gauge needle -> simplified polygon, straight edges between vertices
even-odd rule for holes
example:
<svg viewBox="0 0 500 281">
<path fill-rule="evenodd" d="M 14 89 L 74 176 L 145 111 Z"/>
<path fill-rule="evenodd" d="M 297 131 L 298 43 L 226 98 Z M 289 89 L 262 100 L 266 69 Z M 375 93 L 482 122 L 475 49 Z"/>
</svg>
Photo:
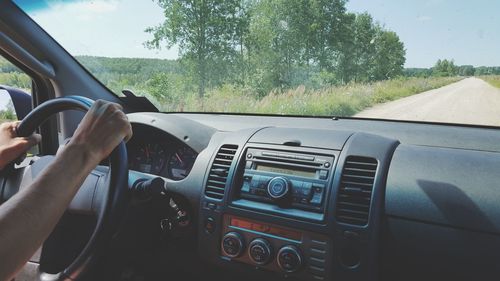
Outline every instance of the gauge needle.
<svg viewBox="0 0 500 281">
<path fill-rule="evenodd" d="M 178 159 L 181 165 L 185 164 L 184 163 L 178 154 L 179 153 L 175 153 L 176 158 Z"/>
</svg>

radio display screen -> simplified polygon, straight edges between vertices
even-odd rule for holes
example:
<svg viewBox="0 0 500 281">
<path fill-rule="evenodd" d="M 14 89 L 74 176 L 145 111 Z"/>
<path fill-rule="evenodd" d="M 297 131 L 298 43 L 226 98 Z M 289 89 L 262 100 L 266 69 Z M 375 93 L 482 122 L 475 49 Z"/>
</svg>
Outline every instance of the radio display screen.
<svg viewBox="0 0 500 281">
<path fill-rule="evenodd" d="M 260 164 L 261 163 L 257 164 L 255 169 L 259 171 L 269 172 L 276 173 L 291 175 L 297 176 L 314 178 L 316 175 L 316 171 L 314 170 L 300 169 L 295 168 L 293 169 L 283 166 L 274 165 Z"/>
<path fill-rule="evenodd" d="M 240 228 L 259 232 L 277 236 L 282 237 L 293 240 L 301 241 L 302 236 L 300 232 L 289 230 L 274 226 L 262 223 L 252 221 L 235 217 L 230 217 L 230 225 L 236 227 Z"/>
</svg>

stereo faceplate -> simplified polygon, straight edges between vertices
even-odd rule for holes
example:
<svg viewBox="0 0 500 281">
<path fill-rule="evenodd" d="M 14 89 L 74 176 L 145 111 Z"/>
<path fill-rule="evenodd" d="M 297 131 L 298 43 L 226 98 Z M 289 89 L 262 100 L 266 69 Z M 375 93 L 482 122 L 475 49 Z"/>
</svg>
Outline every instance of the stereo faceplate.
<svg viewBox="0 0 500 281">
<path fill-rule="evenodd" d="M 323 213 L 326 206 L 329 183 L 332 176 L 335 157 L 333 155 L 319 154 L 311 154 L 252 148 L 247 148 L 243 174 L 240 174 L 241 182 L 236 199 L 244 199 L 266 203 L 277 206 L 284 209 L 296 209 L 310 212 Z"/>
</svg>

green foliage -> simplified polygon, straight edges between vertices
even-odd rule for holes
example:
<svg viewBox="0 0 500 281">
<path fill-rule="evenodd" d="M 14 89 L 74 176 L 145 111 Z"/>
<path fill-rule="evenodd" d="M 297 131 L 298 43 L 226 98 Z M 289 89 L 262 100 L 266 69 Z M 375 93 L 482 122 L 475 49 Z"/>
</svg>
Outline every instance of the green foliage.
<svg viewBox="0 0 500 281">
<path fill-rule="evenodd" d="M 473 76 L 475 73 L 475 68 L 471 65 L 461 65 L 463 66 L 458 66 L 458 75 L 463 76 Z"/>
<path fill-rule="evenodd" d="M 157 0 L 159 7 L 163 9 L 165 17 L 163 24 L 146 29 L 153 38 L 144 44 L 150 48 L 171 47 L 178 44 L 185 74 L 198 86 L 198 93 L 201 98 L 207 88 L 216 88 L 226 84 L 236 84 L 250 87 L 254 96 L 261 97 L 272 91 L 282 92 L 300 85 L 311 85 L 312 78 L 329 77 L 321 80 L 319 84 L 343 84 L 352 81 L 368 82 L 392 78 L 402 74 L 405 57 L 405 49 L 397 34 L 387 30 L 375 22 L 369 14 L 355 15 L 346 11 L 346 0 L 232 0 L 228 1 L 214 0 L 197 1 L 181 0 Z"/>
<path fill-rule="evenodd" d="M 10 72 L 4 73 L 0 72 L 0 85 L 6 85 L 26 90 L 31 88 L 31 78 L 25 74 L 20 72 Z"/>
<path fill-rule="evenodd" d="M 17 68 L 17 67 L 4 58 L 0 56 L 0 73 L 20 72 L 22 71 Z"/>
<path fill-rule="evenodd" d="M 489 75 L 487 76 L 480 76 L 479 78 L 483 79 L 484 80 L 490 84 L 495 87 L 500 88 L 500 75 Z"/>
<path fill-rule="evenodd" d="M 15 112 L 15 110 L 12 101 L 9 101 L 9 102 L 4 109 L 0 110 L 0 123 L 8 121 L 13 121 L 17 120 L 17 116 Z"/>
<path fill-rule="evenodd" d="M 477 76 L 484 75 L 500 75 L 500 67 L 488 67 L 483 66 L 475 68 L 475 73 L 473 74 Z"/>
<path fill-rule="evenodd" d="M 236 52 L 234 45 L 241 43 L 242 30 L 245 26 L 244 8 L 243 1 L 235 0 L 207 0 L 201 1 L 179 0 L 158 0 L 157 2 L 164 11 L 166 21 L 158 26 L 145 29 L 153 35 L 153 39 L 145 43 L 148 48 L 160 48 L 163 42 L 168 47 L 178 44 L 183 59 L 192 62 L 193 68 L 192 73 L 199 85 L 198 93 L 201 98 L 204 94 L 206 85 L 210 78 L 210 73 L 217 73 L 209 70 L 209 65 L 215 66 L 219 63 L 231 62 Z"/>
<path fill-rule="evenodd" d="M 454 76 L 458 74 L 458 67 L 455 65 L 453 60 L 446 60 L 448 59 L 441 60 L 439 59 L 436 63 L 432 69 L 432 75 L 434 76 L 443 77 L 450 76 Z"/>
<path fill-rule="evenodd" d="M 191 99 L 186 108 L 189 111 L 226 112 L 305 115 L 320 116 L 351 116 L 362 110 L 375 104 L 390 101 L 436 88 L 458 81 L 460 77 L 434 77 L 430 78 L 401 78 L 371 83 L 351 83 L 346 85 L 330 86 L 315 90 L 302 86 L 282 92 L 274 91 L 261 98 L 256 98 L 249 88 L 243 88 L 233 85 L 225 85 L 217 89 L 212 90 L 202 99 Z"/>
</svg>

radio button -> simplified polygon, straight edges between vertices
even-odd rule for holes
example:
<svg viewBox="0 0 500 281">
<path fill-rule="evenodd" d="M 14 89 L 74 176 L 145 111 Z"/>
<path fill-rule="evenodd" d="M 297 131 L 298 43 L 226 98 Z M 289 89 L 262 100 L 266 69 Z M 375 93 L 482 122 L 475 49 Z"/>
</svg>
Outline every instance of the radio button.
<svg viewBox="0 0 500 281">
<path fill-rule="evenodd" d="M 301 181 L 297 181 L 293 180 L 291 181 L 292 191 L 292 195 L 295 197 L 300 196 L 302 190 L 303 182 Z"/>
<path fill-rule="evenodd" d="M 288 180 L 282 177 L 274 177 L 269 183 L 267 189 L 269 196 L 275 199 L 280 199 L 285 198 L 289 191 L 289 185 Z"/>
<path fill-rule="evenodd" d="M 314 193 L 314 194 L 311 200 L 310 201 L 311 204 L 320 205 L 322 201 L 322 194 L 320 193 Z"/>
<path fill-rule="evenodd" d="M 264 265 L 268 263 L 271 259 L 272 255 L 272 251 L 270 243 L 266 240 L 261 238 L 256 238 L 249 244 L 248 253 L 251 260 L 255 263 L 259 265 Z"/>
<path fill-rule="evenodd" d="M 250 186 L 252 188 L 258 188 L 260 181 L 261 176 L 257 175 L 253 175 Z"/>
<path fill-rule="evenodd" d="M 319 173 L 319 178 L 323 180 L 326 180 L 328 177 L 328 170 L 320 170 Z"/>
<path fill-rule="evenodd" d="M 250 192 L 250 186 L 252 177 L 250 176 L 244 176 L 243 184 L 241 190 L 241 191 L 246 193 Z"/>
<path fill-rule="evenodd" d="M 305 198 L 309 199 L 311 192 L 312 187 L 312 183 L 308 182 L 304 182 L 301 189 L 301 197 L 305 197 Z"/>
<path fill-rule="evenodd" d="M 310 201 L 310 203 L 315 205 L 319 205 L 323 202 L 322 201 L 324 190 L 324 185 L 315 185 L 317 184 L 313 185 L 313 195 Z"/>
</svg>

